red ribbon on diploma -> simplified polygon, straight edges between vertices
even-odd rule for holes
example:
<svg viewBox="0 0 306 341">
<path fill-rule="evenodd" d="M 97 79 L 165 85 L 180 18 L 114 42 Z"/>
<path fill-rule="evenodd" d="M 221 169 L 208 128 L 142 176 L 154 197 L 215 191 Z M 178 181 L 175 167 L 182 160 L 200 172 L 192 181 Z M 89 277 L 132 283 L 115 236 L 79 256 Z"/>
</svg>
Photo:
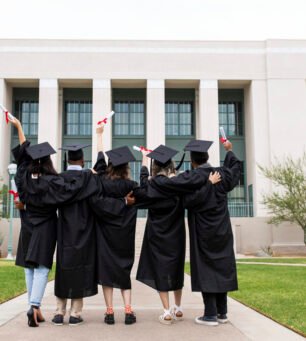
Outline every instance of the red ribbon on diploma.
<svg viewBox="0 0 306 341">
<path fill-rule="evenodd" d="M 222 127 L 219 128 L 220 132 L 220 133 L 222 137 L 221 136 L 220 141 L 222 144 L 226 142 L 227 140 L 227 139 L 224 128 Z"/>
<path fill-rule="evenodd" d="M 13 195 L 14 199 L 14 201 L 19 197 L 18 192 L 12 191 L 14 190 L 9 190 L 9 194 Z"/>
<path fill-rule="evenodd" d="M 9 112 L 7 111 L 5 111 L 6 124 L 7 123 L 8 125 L 9 121 L 8 116 Z"/>
<path fill-rule="evenodd" d="M 141 146 L 139 147 L 141 151 L 153 152 L 152 151 L 152 150 L 145 148 L 147 147 Z"/>
<path fill-rule="evenodd" d="M 107 115 L 106 116 L 103 120 L 99 121 L 98 122 L 97 124 L 99 125 L 103 123 L 106 124 L 109 118 L 110 119 L 115 113 L 116 112 L 112 111 Z"/>
<path fill-rule="evenodd" d="M 107 122 L 107 118 L 102 119 L 104 120 L 98 122 L 97 124 L 99 125 L 103 123 L 106 124 Z"/>
<path fill-rule="evenodd" d="M 135 150 L 140 152 L 143 151 L 152 152 L 152 150 L 145 148 L 147 147 L 141 146 L 139 147 L 134 145 L 133 148 Z"/>
</svg>

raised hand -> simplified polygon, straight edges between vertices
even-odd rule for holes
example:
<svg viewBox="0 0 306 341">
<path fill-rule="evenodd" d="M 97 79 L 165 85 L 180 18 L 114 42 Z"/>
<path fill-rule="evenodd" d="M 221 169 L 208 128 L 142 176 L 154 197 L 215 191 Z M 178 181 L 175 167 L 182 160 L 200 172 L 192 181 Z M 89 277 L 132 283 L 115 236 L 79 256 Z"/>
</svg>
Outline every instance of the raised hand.
<svg viewBox="0 0 306 341">
<path fill-rule="evenodd" d="M 232 149 L 232 143 L 228 140 L 226 140 L 223 144 L 224 147 L 226 151 L 231 151 Z"/>
<path fill-rule="evenodd" d="M 104 130 L 104 125 L 106 124 L 102 123 L 99 125 L 97 125 L 96 132 L 98 134 L 103 134 Z"/>
<path fill-rule="evenodd" d="M 21 128 L 21 122 L 15 117 L 11 119 L 12 118 L 8 117 L 9 122 L 18 129 L 20 126 Z"/>
</svg>

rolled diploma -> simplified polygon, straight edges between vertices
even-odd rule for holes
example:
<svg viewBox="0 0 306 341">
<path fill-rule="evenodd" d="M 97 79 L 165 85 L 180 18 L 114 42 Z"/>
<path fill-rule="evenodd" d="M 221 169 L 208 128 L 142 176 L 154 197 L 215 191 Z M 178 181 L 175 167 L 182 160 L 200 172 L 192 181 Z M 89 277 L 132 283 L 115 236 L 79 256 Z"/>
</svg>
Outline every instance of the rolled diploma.
<svg viewBox="0 0 306 341">
<path fill-rule="evenodd" d="M 10 120 L 13 120 L 14 118 L 14 116 L 1 104 L 0 103 L 0 107 L 4 113 L 7 113 L 7 115 Z"/>
<path fill-rule="evenodd" d="M 116 112 L 112 111 L 110 113 L 106 115 L 107 120 L 108 119 L 112 117 L 115 113 Z"/>
<path fill-rule="evenodd" d="M 223 141 L 223 142 L 227 141 L 227 138 L 223 127 L 221 125 L 220 129 L 220 133 L 222 137 Z"/>
<path fill-rule="evenodd" d="M 141 152 L 141 148 L 135 145 L 133 147 L 134 150 Z"/>
</svg>

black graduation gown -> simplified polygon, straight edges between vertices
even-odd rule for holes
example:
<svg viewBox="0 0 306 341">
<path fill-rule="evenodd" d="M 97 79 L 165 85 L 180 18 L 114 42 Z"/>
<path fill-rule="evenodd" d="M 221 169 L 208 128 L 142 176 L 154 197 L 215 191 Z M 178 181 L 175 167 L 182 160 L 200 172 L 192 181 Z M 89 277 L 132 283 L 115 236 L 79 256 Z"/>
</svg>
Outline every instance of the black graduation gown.
<svg viewBox="0 0 306 341">
<path fill-rule="evenodd" d="M 89 203 L 89 197 L 97 193 L 98 187 L 93 184 L 87 186 L 87 195 L 71 203 L 66 203 L 59 206 L 58 232 L 57 243 L 57 261 L 55 283 L 55 296 L 62 298 L 80 298 L 92 296 L 98 293 L 96 282 L 96 254 L 95 239 L 94 216 Z M 69 170 L 60 174 L 68 182 L 73 178 L 78 177 L 77 181 L 82 181 L 83 171 L 73 170 Z"/>
<path fill-rule="evenodd" d="M 148 214 L 143 241 L 137 273 L 136 279 L 141 282 L 159 291 L 171 291 L 181 289 L 184 284 L 185 239 L 185 234 L 184 211 L 181 200 L 177 197 L 161 200 L 152 196 L 150 199 L 147 195 L 148 188 L 152 185 L 148 182 L 149 173 L 147 167 L 141 167 L 141 188 L 135 190 L 134 194 L 136 198 L 137 205 L 142 208 L 148 208 Z M 162 181 L 164 176 L 159 175 L 154 178 L 155 182 L 158 183 Z"/>
<path fill-rule="evenodd" d="M 238 289 L 235 258 L 233 248 L 233 237 L 229 213 L 227 203 L 227 193 L 233 189 L 238 183 L 241 169 L 241 162 L 238 160 L 233 152 L 228 152 L 225 159 L 223 167 L 216 168 L 210 167 L 200 167 L 195 170 L 180 175 L 174 179 L 171 184 L 163 183 L 163 194 L 169 194 L 173 191 L 186 194 L 183 196 L 184 207 L 188 209 L 188 221 L 190 237 L 190 257 L 192 290 L 213 293 L 221 293 L 236 290 Z M 213 191 L 202 188 L 196 191 L 188 190 L 188 185 L 193 186 L 193 182 L 198 180 L 199 175 L 206 179 L 211 171 L 216 171 L 220 172 L 222 178 L 221 182 L 215 185 L 208 185 Z"/>
<path fill-rule="evenodd" d="M 59 216 L 58 221 L 57 246 L 57 258 L 55 282 L 55 296 L 62 298 L 81 298 L 91 296 L 97 293 L 96 250 L 96 245 L 95 222 L 93 209 L 97 207 L 100 215 L 108 214 L 113 217 L 120 214 L 121 210 L 125 205 L 124 200 L 104 197 L 101 184 L 99 178 L 90 171 L 69 170 L 63 173 L 58 177 L 63 183 L 56 182 L 51 182 L 48 188 L 36 188 L 36 195 L 32 195 L 29 200 L 35 202 L 36 206 L 40 203 L 47 204 L 54 204 L 58 205 Z"/>
<path fill-rule="evenodd" d="M 112 212 L 104 211 L 101 215 L 100 203 L 95 201 L 91 204 L 96 213 L 97 255 L 97 263 L 98 283 L 105 286 L 113 287 L 123 289 L 131 289 L 131 283 L 130 274 L 134 262 L 135 248 L 135 234 L 137 214 L 137 208 L 134 206 L 126 206 L 124 199 L 126 195 L 138 186 L 137 182 L 126 179 L 116 179 L 112 180 L 106 177 L 105 173 L 106 169 L 106 164 L 103 152 L 98 153 L 98 159 L 94 168 L 98 172 L 101 182 L 103 194 L 110 198 L 117 198 L 117 210 L 113 205 Z"/>
<path fill-rule="evenodd" d="M 42 265 L 50 269 L 52 268 L 53 258 L 56 242 L 56 229 L 57 223 L 56 206 L 42 206 L 38 208 L 28 203 L 25 210 L 20 211 L 21 226 L 17 250 L 16 261 L 16 265 L 28 268 L 35 267 Z M 19 145 L 12 150 L 15 159 L 17 163 L 17 172 L 15 178 L 20 200 L 25 203 L 26 199 L 25 191 L 28 191 L 27 177 L 29 177 L 27 170 L 29 164 L 31 160 L 26 152 L 26 148 L 30 146 L 30 141 L 25 141 L 21 146 Z"/>
<path fill-rule="evenodd" d="M 48 187 L 44 186 L 43 181 L 37 182 L 32 181 L 33 187 L 33 194 L 27 198 L 27 201 L 36 206 L 53 204 L 58 206 L 57 243 L 56 271 L 55 282 L 55 296 L 62 298 L 80 298 L 94 295 L 97 293 L 96 274 L 96 267 L 95 263 L 96 257 L 95 239 L 94 218 L 89 202 L 89 197 L 97 195 L 100 190 L 98 178 L 89 171 L 70 170 L 59 175 L 57 181 L 50 182 Z"/>
</svg>

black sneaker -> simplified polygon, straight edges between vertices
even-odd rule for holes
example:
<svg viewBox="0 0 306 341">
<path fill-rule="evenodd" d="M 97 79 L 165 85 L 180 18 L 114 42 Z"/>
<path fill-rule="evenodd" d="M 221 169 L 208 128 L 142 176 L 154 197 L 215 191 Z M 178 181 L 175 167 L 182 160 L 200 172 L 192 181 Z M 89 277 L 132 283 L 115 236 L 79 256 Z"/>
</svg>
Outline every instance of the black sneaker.
<svg viewBox="0 0 306 341">
<path fill-rule="evenodd" d="M 64 322 L 64 316 L 60 314 L 58 314 L 54 316 L 52 320 L 52 322 L 53 324 L 58 326 L 62 326 Z"/>
<path fill-rule="evenodd" d="M 218 314 L 217 319 L 219 323 L 227 323 L 228 321 L 227 315 L 225 314 Z"/>
<path fill-rule="evenodd" d="M 126 313 L 125 316 L 125 323 L 126 325 L 130 325 L 136 323 L 136 317 L 134 313 L 133 312 L 131 313 Z"/>
<path fill-rule="evenodd" d="M 78 317 L 70 316 L 69 321 L 69 325 L 71 326 L 75 326 L 79 325 L 83 323 L 83 319 L 80 317 Z"/>
<path fill-rule="evenodd" d="M 111 325 L 115 324 L 114 314 L 105 314 L 104 322 L 109 325 Z"/>
<path fill-rule="evenodd" d="M 200 324 L 201 324 L 209 326 L 217 326 L 218 324 L 217 316 L 203 316 L 195 318 L 195 323 Z"/>
</svg>

